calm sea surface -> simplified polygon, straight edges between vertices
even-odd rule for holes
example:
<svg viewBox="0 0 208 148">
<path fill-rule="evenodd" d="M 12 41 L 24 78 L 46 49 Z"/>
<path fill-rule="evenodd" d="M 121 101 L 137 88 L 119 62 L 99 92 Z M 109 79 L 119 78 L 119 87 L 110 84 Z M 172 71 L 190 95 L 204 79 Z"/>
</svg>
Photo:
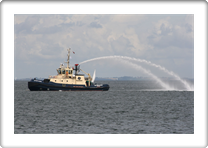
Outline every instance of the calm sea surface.
<svg viewBox="0 0 208 148">
<path fill-rule="evenodd" d="M 71 91 L 67 92 L 51 91 L 30 91 L 27 87 L 27 81 L 15 81 L 14 108 L 14 134 L 42 134 L 40 133 L 49 134 L 73 134 L 77 133 L 82 134 L 194 134 L 194 91 L 166 91 L 160 88 L 155 82 L 151 81 L 96 81 L 99 83 L 105 83 L 110 85 L 109 91 L 99 92 L 88 91 L 84 92 L 80 91 L 75 92 Z M 180 84 L 176 81 L 170 81 L 171 84 L 181 88 Z"/>
</svg>

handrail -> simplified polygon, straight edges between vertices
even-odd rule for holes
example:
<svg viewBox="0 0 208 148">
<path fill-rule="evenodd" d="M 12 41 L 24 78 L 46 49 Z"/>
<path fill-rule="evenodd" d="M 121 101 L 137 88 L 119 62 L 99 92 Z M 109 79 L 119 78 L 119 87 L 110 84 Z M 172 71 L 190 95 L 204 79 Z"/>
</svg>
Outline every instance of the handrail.
<svg viewBox="0 0 208 148">
<path fill-rule="evenodd" d="M 54 76 L 50 75 L 49 78 L 57 78 L 57 75 Z"/>
</svg>

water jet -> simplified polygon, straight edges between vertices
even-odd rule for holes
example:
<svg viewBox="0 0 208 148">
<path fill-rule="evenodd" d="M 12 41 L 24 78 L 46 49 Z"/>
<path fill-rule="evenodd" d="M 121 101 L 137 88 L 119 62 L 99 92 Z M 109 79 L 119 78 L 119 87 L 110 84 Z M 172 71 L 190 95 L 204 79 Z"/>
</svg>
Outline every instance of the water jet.
<svg viewBox="0 0 208 148">
<path fill-rule="evenodd" d="M 99 57 L 87 60 L 84 61 L 79 64 L 82 64 L 93 61 L 97 60 L 108 59 L 123 59 L 127 60 L 140 62 L 145 63 L 149 65 L 157 68 L 168 74 L 172 76 L 178 80 L 184 85 L 187 90 L 191 91 L 193 90 L 193 86 L 192 88 L 185 80 L 183 80 L 176 74 L 171 71 L 169 71 L 165 68 L 159 65 L 153 63 L 149 61 L 141 59 L 133 58 L 125 56 L 120 56 L 114 55 L 116 56 L 109 56 Z"/>
</svg>

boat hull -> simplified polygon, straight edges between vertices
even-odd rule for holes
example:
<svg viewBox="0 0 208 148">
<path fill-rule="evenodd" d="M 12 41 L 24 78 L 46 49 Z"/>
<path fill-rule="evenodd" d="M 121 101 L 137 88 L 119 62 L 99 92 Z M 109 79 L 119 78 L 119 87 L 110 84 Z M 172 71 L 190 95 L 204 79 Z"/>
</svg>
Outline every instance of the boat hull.
<svg viewBox="0 0 208 148">
<path fill-rule="evenodd" d="M 98 86 L 95 85 L 87 87 L 85 85 L 81 85 L 65 84 L 61 84 L 50 82 L 46 83 L 48 82 L 38 81 L 29 81 L 28 83 L 28 87 L 30 91 L 108 91 L 109 89 L 109 85 L 107 84 L 105 84 Z"/>
</svg>

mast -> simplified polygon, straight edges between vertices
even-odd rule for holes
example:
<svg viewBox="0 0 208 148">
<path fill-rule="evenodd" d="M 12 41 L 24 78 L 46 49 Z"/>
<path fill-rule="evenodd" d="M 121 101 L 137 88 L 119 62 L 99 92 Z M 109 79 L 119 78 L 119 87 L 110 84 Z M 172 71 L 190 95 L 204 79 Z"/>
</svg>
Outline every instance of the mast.
<svg viewBox="0 0 208 148">
<path fill-rule="evenodd" d="M 68 50 L 67 48 L 68 53 L 67 57 L 68 55 L 67 62 L 67 68 L 69 68 L 69 62 L 70 52 L 71 48 L 69 48 Z"/>
</svg>

